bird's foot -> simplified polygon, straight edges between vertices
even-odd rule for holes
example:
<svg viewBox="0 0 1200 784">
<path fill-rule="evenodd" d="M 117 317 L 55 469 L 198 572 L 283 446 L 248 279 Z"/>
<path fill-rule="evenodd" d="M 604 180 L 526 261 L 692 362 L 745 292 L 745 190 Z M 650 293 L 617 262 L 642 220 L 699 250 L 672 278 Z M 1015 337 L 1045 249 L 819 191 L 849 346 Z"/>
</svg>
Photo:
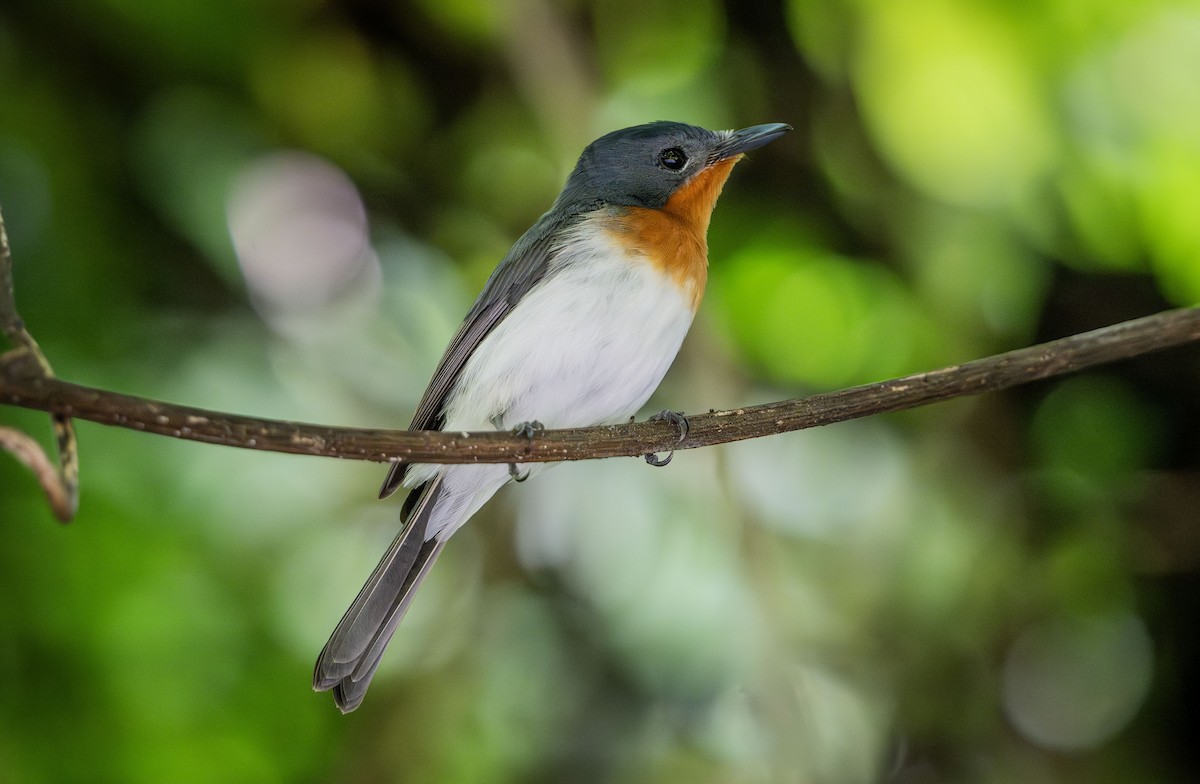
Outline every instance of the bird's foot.
<svg viewBox="0 0 1200 784">
<path fill-rule="evenodd" d="M 688 420 L 682 412 L 676 412 L 665 409 L 649 417 L 649 421 L 668 421 L 675 425 L 679 431 L 679 443 L 686 438 L 690 428 Z M 645 461 L 650 465 L 657 467 L 665 466 L 670 463 L 674 453 L 673 449 L 665 458 L 660 458 L 654 453 L 649 453 L 644 456 Z"/>
<path fill-rule="evenodd" d="M 689 433 L 690 425 L 688 418 L 681 412 L 676 412 L 665 409 L 649 417 L 648 421 L 666 421 L 675 425 L 679 431 L 679 442 L 683 441 Z"/>
<path fill-rule="evenodd" d="M 520 423 L 512 429 L 512 434 L 524 437 L 532 441 L 535 435 L 545 429 L 541 422 L 535 420 Z M 522 474 L 518 469 L 517 464 L 511 462 L 508 466 L 509 475 L 514 482 L 524 482 L 529 476 L 529 471 L 527 470 Z"/>
<path fill-rule="evenodd" d="M 530 440 L 538 433 L 545 430 L 544 426 L 540 421 L 535 420 L 520 423 L 513 428 L 511 432 L 515 435 L 522 436 Z"/>
</svg>

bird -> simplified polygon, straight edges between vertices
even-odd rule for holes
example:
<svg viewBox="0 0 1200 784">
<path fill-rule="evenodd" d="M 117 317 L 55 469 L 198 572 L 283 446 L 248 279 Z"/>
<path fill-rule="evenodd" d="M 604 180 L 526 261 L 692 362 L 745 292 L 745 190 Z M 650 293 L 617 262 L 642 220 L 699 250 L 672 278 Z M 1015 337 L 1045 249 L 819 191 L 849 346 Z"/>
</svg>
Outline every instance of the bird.
<svg viewBox="0 0 1200 784">
<path fill-rule="evenodd" d="M 674 360 L 704 294 L 708 269 L 707 232 L 715 203 L 734 165 L 746 154 L 793 130 L 784 122 L 718 132 L 680 122 L 656 121 L 610 132 L 586 146 L 552 207 L 522 235 L 494 270 L 445 351 L 416 410 L 409 430 L 513 430 L 532 437 L 542 428 L 588 427 L 628 420 L 646 403 Z M 544 462 L 527 465 L 524 472 L 502 464 L 439 465 L 392 463 L 379 494 L 384 499 L 403 486 L 410 490 L 401 510 L 402 528 L 332 633 L 314 667 L 313 689 L 332 692 L 336 706 L 345 714 L 360 706 L 388 644 L 417 591 L 452 534 L 507 482 L 524 480 L 548 467 Z M 664 411 L 685 432 L 686 418 Z"/>
</svg>

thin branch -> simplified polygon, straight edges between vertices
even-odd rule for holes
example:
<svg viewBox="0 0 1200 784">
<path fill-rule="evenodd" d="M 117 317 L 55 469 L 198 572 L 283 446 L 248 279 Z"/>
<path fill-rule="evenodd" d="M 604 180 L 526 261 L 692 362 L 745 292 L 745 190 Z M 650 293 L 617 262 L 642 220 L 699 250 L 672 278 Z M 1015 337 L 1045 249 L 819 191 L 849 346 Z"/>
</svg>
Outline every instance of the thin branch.
<svg viewBox="0 0 1200 784">
<path fill-rule="evenodd" d="M 363 460 L 450 463 L 542 462 L 636 455 L 719 444 L 819 426 L 877 414 L 903 410 L 957 397 L 994 391 L 1200 340 L 1200 307 L 1165 312 L 960 365 L 797 400 L 789 400 L 733 410 L 690 416 L 688 436 L 681 442 L 674 424 L 657 421 L 540 432 L 531 440 L 505 432 L 458 433 L 454 432 L 353 429 L 240 416 L 183 406 L 81 386 L 53 378 L 25 376 L 0 362 L 0 402 L 157 434 L 243 448 Z"/>
<path fill-rule="evenodd" d="M 34 438 L 11 427 L 0 426 L 0 449 L 12 455 L 32 472 L 42 488 L 54 514 L 61 522 L 70 522 L 77 510 L 77 497 L 71 494 L 70 489 L 62 480 L 57 468 Z"/>
<path fill-rule="evenodd" d="M 78 508 L 78 450 L 73 424 L 68 416 L 60 412 L 51 412 L 51 420 L 59 455 L 59 464 L 56 469 L 35 439 L 10 428 L 0 428 L 0 448 L 12 454 L 33 472 L 46 493 L 55 515 L 64 523 L 72 520 Z M 27 329 L 16 308 L 12 272 L 12 259 L 4 219 L 0 213 L 0 330 L 14 346 L 11 350 L 0 356 L 0 366 L 7 368 L 20 368 L 30 377 L 53 379 L 52 367 Z"/>
</svg>

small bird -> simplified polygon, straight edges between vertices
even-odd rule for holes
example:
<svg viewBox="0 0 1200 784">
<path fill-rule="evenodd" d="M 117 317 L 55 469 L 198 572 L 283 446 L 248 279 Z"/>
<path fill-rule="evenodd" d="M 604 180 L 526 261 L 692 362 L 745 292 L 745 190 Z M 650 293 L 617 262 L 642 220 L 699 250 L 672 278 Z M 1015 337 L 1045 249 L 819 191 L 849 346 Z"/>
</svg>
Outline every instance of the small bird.
<svg viewBox="0 0 1200 784">
<path fill-rule="evenodd" d="M 627 420 L 647 401 L 674 360 L 704 293 L 707 277 L 707 229 L 716 200 L 736 161 L 792 129 L 777 122 L 733 131 L 713 131 L 682 123 L 659 121 L 611 132 L 587 146 L 552 207 L 520 238 L 492 274 L 444 354 L 415 413 L 409 430 L 473 431 L 508 428 L 531 436 L 539 429 L 595 426 Z M 313 685 L 317 691 L 333 690 L 336 704 L 344 714 L 359 707 L 387 645 L 418 588 L 450 537 L 504 484 L 544 471 L 545 463 L 527 465 L 523 474 L 510 464 L 441 465 L 393 463 L 379 493 L 383 499 L 402 486 L 411 488 L 401 512 L 403 527 L 335 629 L 316 662 Z M 687 423 L 679 414 L 662 413 L 683 428 Z"/>
</svg>

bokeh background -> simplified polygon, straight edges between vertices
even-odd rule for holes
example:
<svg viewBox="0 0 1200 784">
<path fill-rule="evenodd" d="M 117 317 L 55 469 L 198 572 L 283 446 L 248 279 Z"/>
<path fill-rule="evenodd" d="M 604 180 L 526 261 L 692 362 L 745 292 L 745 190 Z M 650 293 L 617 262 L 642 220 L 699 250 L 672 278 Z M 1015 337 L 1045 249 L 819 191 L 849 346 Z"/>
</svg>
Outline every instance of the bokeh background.
<svg viewBox="0 0 1200 784">
<path fill-rule="evenodd" d="M 357 426 L 404 426 L 445 343 L 496 261 L 550 203 L 584 144 L 610 129 L 660 118 L 726 128 L 786 120 L 798 130 L 739 165 L 712 222 L 710 291 L 682 354 L 650 407 L 697 411 L 793 397 L 959 362 L 1200 300 L 1200 4 L 1178 0 L 794 0 L 790 2 L 454 0 L 6 0 L 0 8 L 0 198 L 15 253 L 18 304 L 60 375 L 76 382 L 239 413 Z M 666 470 L 629 459 L 570 465 L 503 493 L 452 542 L 396 638 L 363 709 L 345 718 L 308 686 L 313 658 L 395 530 L 399 503 L 374 501 L 382 466 L 216 448 L 81 423 L 82 507 L 73 525 L 56 524 L 28 475 L 0 454 L 0 782 L 27 782 L 1186 782 L 1200 779 L 1194 720 L 1200 705 L 1200 349 L 1171 351 L 1012 391 L 829 428 L 679 454 Z M 0 421 L 49 437 L 44 415 L 4 408 Z"/>
</svg>

